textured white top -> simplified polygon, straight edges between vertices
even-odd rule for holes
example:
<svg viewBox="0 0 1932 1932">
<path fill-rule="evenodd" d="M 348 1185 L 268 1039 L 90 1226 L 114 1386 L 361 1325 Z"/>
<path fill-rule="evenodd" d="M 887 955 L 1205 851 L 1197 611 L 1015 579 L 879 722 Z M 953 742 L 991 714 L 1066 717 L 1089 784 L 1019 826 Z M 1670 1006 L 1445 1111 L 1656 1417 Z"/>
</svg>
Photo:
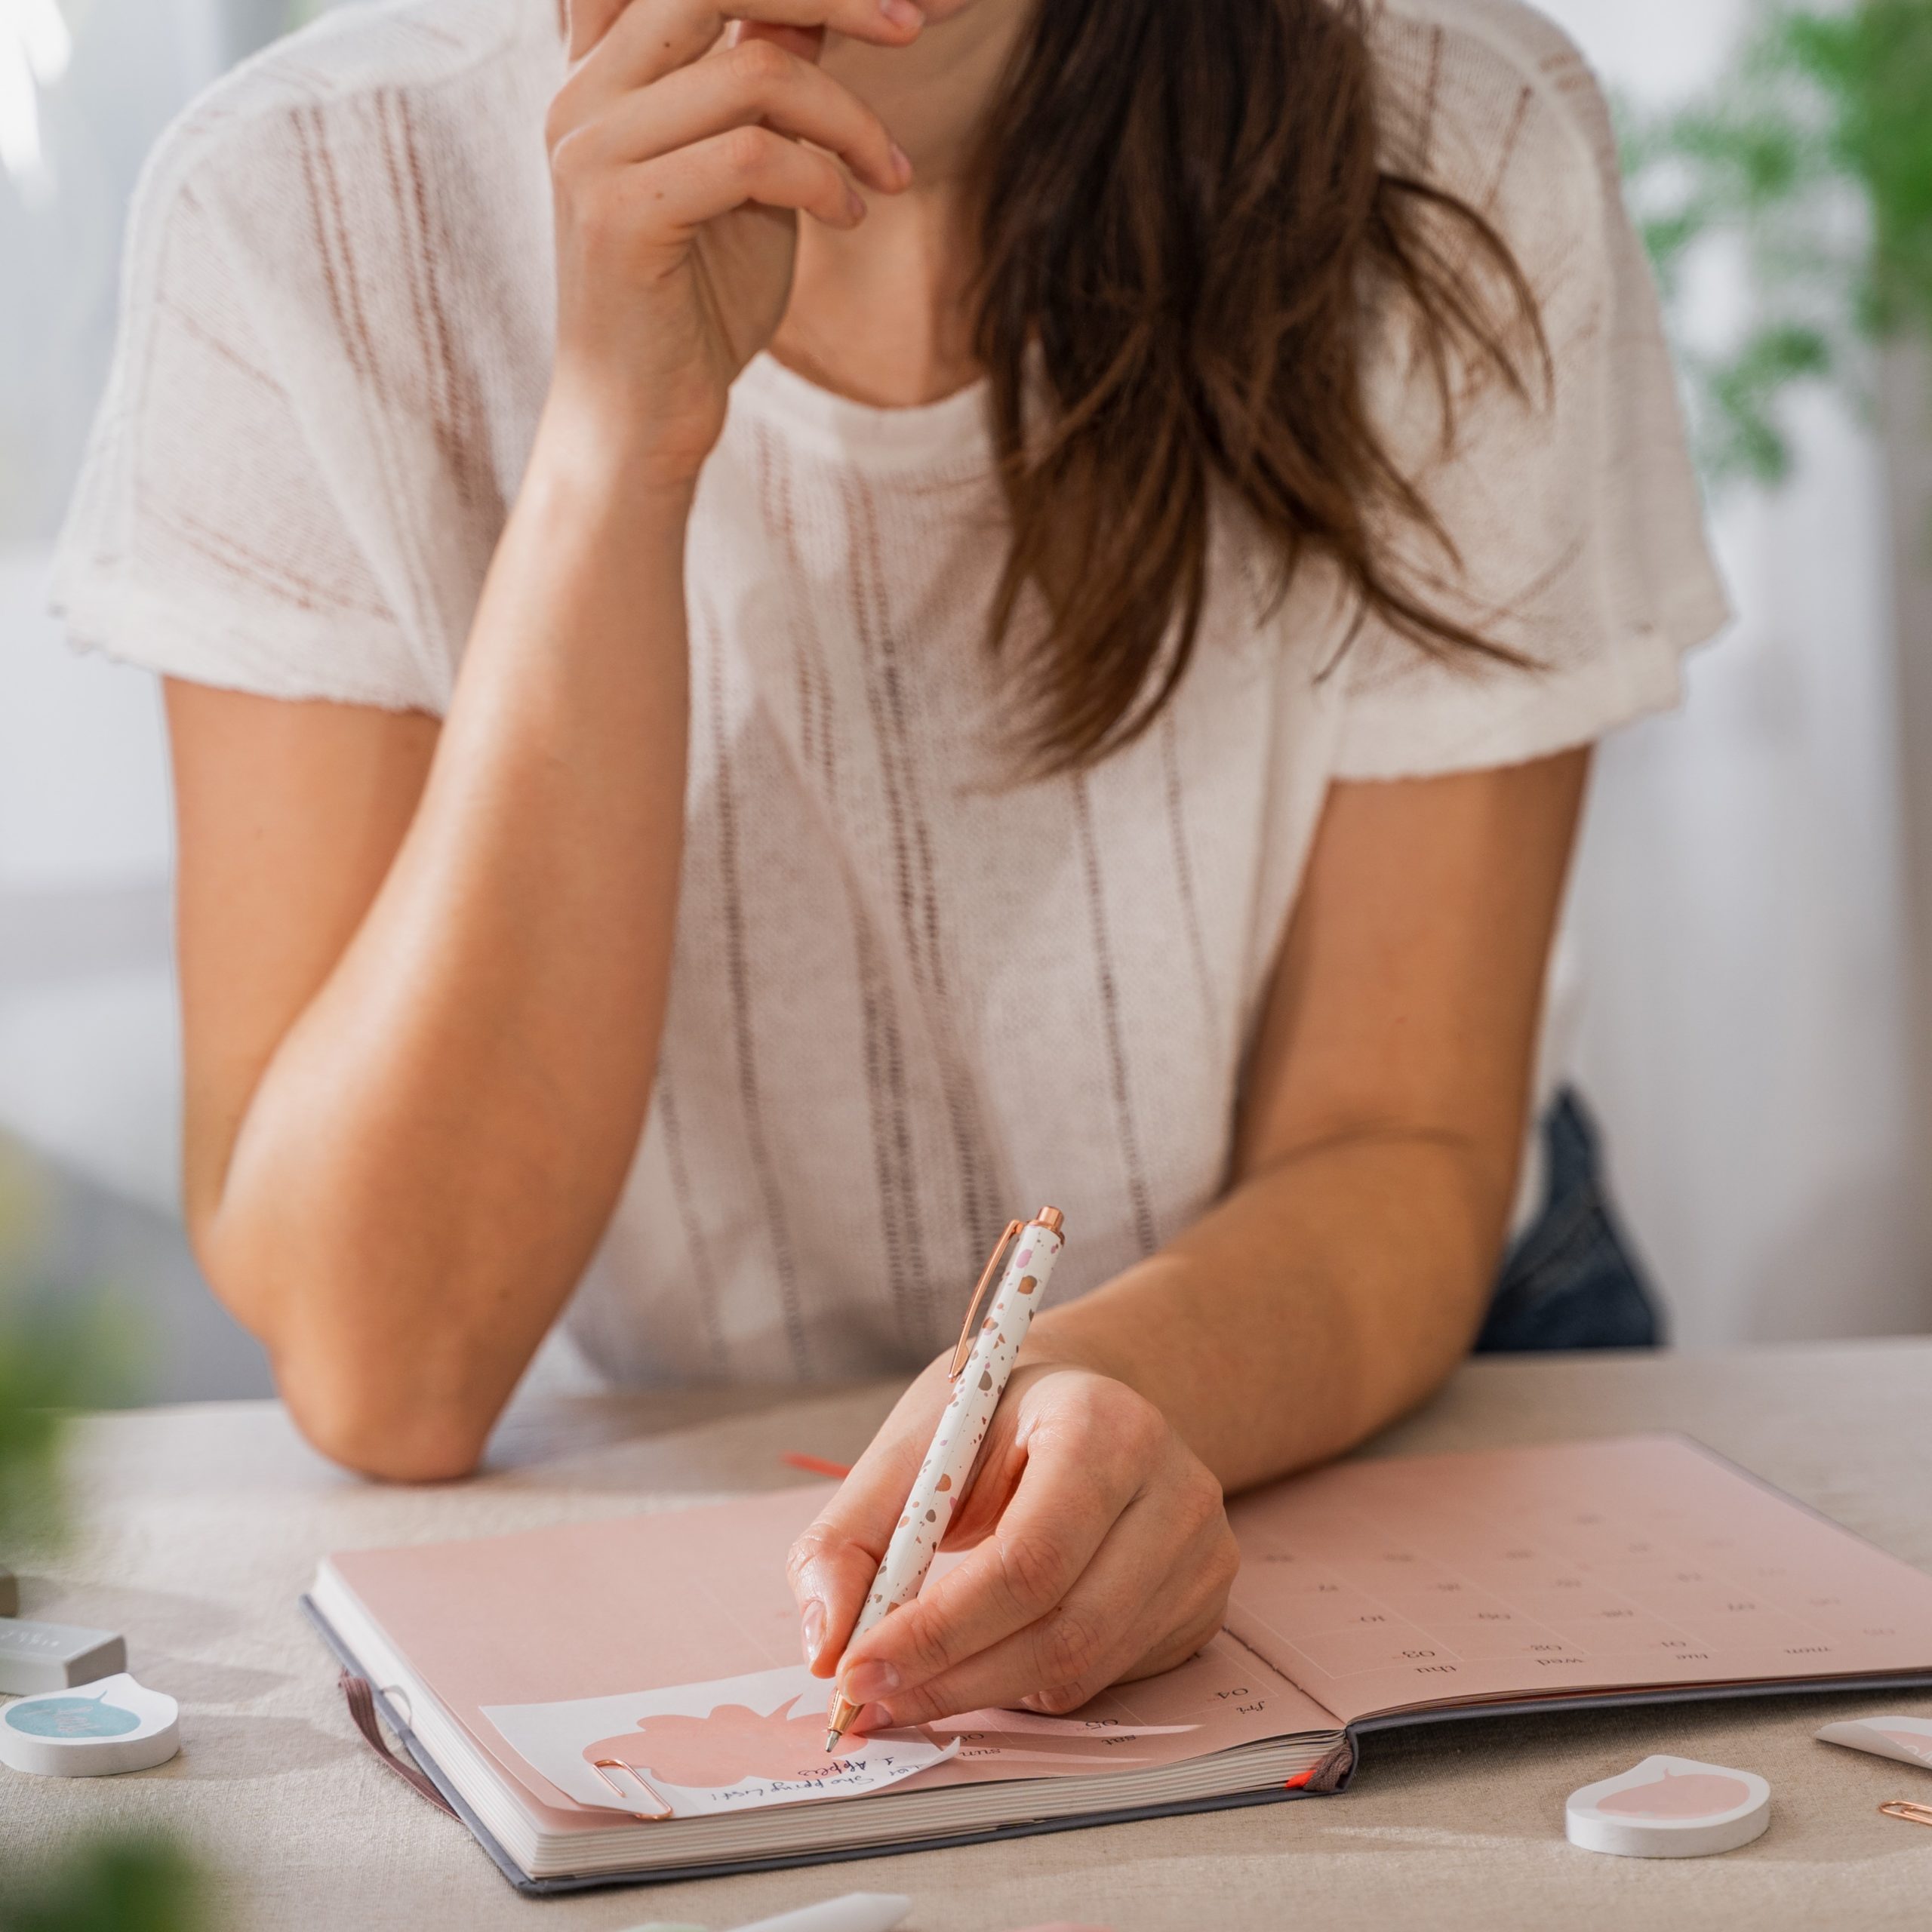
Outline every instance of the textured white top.
<svg viewBox="0 0 1932 1932">
<path fill-rule="evenodd" d="M 1223 1186 L 1244 1051 L 1328 783 L 1506 764 L 1574 745 L 1677 697 L 1680 653 L 1722 621 L 1646 269 L 1620 205 L 1611 140 L 1598 94 L 1567 41 L 1515 0 L 1399 0 L 1376 19 L 1392 152 L 1490 211 L 1540 291 L 1557 365 L 1554 408 L 1531 415 L 1493 389 L 1472 402 L 1457 452 L 1432 458 L 1430 391 L 1388 345 L 1375 392 L 1467 560 L 1456 601 L 1546 667 L 1533 673 L 1441 666 L 1371 627 L 1335 663 L 1346 617 L 1320 573 L 1271 610 L 1266 564 L 1231 519 L 1222 531 L 1199 658 L 1157 729 L 1090 774 L 1001 785 L 998 681 L 982 631 L 1002 540 L 978 390 L 923 408 L 881 411 L 831 396 L 762 357 L 746 373 L 697 497 L 688 550 L 694 697 L 685 882 L 657 1088 L 629 1186 L 571 1322 L 592 1357 L 623 1380 L 829 1378 L 909 1367 L 949 1344 L 986 1247 L 1015 1207 L 1052 1198 L 1068 1216 L 1061 1297 L 1099 1282 L 1198 1216 Z M 528 456 L 552 351 L 550 215 L 540 126 L 562 68 L 553 0 L 393 0 L 328 17 L 222 82 L 162 142 L 139 198 L 117 367 L 57 563 L 57 598 L 76 640 L 176 676 L 266 694 L 441 711 L 448 702 L 485 568 Z"/>
</svg>

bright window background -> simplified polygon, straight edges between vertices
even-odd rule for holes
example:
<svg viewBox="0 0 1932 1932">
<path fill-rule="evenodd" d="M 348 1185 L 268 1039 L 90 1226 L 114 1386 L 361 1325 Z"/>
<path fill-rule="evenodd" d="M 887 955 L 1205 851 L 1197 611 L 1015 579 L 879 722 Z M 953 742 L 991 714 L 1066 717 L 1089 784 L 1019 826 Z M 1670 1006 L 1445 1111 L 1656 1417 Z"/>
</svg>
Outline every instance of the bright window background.
<svg viewBox="0 0 1932 1932">
<path fill-rule="evenodd" d="M 1777 499 L 1738 497 L 1718 514 L 1720 547 L 1740 618 L 1733 635 L 1697 662 L 1686 712 L 1626 733 L 1604 750 L 1574 909 L 1588 980 L 1582 1077 L 1608 1125 L 1620 1201 L 1687 1343 L 1922 1329 L 1932 1311 L 1914 1181 L 1927 1173 L 1908 1103 L 1906 958 L 1890 557 L 1880 453 L 1871 436 L 1822 398 L 1805 410 L 1798 481 Z M 146 675 L 66 654 L 42 612 L 46 558 L 106 366 L 121 226 L 140 159 L 168 117 L 212 75 L 289 23 L 294 0 L 0 0 L 0 145 L 14 165 L 0 180 L 0 1127 L 37 1151 L 48 1181 L 39 1245 L 52 1273 L 115 1278 L 152 1307 L 157 1392 L 218 1395 L 266 1386 L 262 1359 L 199 1287 L 174 1221 L 179 1066 L 168 952 L 167 774 L 155 686 Z M 1650 102 L 1680 97 L 1721 69 L 1745 0 L 1547 0 L 1614 86 Z M 48 42 L 45 11 L 58 4 L 72 49 L 57 80 L 27 89 L 25 48 Z M 1745 291 L 1718 274 L 1703 299 L 1714 314 L 1737 307 Z M 32 104 L 42 168 L 23 165 L 25 102 Z"/>
<path fill-rule="evenodd" d="M 112 349 L 122 229 L 141 162 L 168 120 L 214 76 L 292 23 L 297 0 L 0 0 L 0 1128 L 33 1150 L 41 1180 L 29 1267 L 51 1281 L 111 1284 L 148 1313 L 148 1392 L 157 1398 L 266 1392 L 269 1381 L 260 1351 L 217 1306 L 195 1274 L 176 1218 L 179 1073 L 168 909 L 171 854 L 165 751 L 155 681 L 144 674 L 68 653 L 44 612 L 48 548 L 72 485 Z M 48 38 L 39 11 L 57 5 L 72 49 L 57 81 L 26 92 L 28 46 Z"/>
<path fill-rule="evenodd" d="M 1576 916 L 1591 979 L 1580 1075 L 1610 1124 L 1618 1192 L 1688 1343 L 1922 1331 L 1932 1317 L 1932 1253 L 1922 1200 L 1932 1169 L 1912 1091 L 1913 1039 L 1924 1023 L 1925 981 L 1913 983 L 1903 761 L 1932 755 L 1932 745 L 1901 741 L 1900 651 L 1932 648 L 1932 638 L 1897 635 L 1901 596 L 1924 597 L 1925 550 L 1894 542 L 1884 448 L 1851 408 L 1817 394 L 1798 410 L 1795 478 L 1775 497 L 1737 491 L 1718 504 L 1713 527 L 1739 620 L 1728 637 L 1694 662 L 1684 711 L 1631 731 L 1605 746 L 1578 884 Z M 1752 10 L 1744 0 L 1543 0 L 1616 88 L 1645 103 L 1672 101 L 1719 77 Z M 1719 263 L 1698 291 L 1688 326 L 1721 328 L 1749 302 L 1742 275 Z M 1903 419 L 1888 429 L 1922 445 L 1924 426 Z"/>
</svg>

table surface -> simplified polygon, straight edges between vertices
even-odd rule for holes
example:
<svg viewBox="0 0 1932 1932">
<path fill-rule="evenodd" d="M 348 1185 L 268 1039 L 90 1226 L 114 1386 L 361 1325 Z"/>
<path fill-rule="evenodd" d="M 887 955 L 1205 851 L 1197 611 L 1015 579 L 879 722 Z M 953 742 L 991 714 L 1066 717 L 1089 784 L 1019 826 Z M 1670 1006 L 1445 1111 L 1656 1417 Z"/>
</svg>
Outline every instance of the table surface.
<svg viewBox="0 0 1932 1932">
<path fill-rule="evenodd" d="M 1932 1795 L 1924 1773 L 1814 1742 L 1818 1723 L 1885 1709 L 1932 1717 L 1932 1694 L 1789 1699 L 1470 1722 L 1374 1740 L 1355 1789 L 1337 1797 L 820 1869 L 533 1901 L 513 1894 L 466 1832 L 386 1775 L 353 1733 L 334 1687 L 334 1671 L 295 1606 L 321 1554 L 340 1548 L 498 1532 L 794 1481 L 777 1459 L 788 1448 L 849 1460 L 890 1403 L 877 1387 L 811 1397 L 746 1392 L 549 1400 L 512 1409 L 480 1478 L 437 1488 L 374 1487 L 342 1475 L 308 1451 L 273 1403 L 204 1405 L 97 1417 L 82 1426 L 75 1461 L 83 1534 L 60 1558 L 23 1577 L 23 1614 L 124 1630 L 135 1673 L 183 1700 L 184 1749 L 168 1767 L 122 1779 L 67 1782 L 0 1775 L 0 1864 L 91 1826 L 161 1826 L 183 1835 L 217 1870 L 223 1923 L 244 1926 L 626 1927 L 655 1919 L 729 1927 L 852 1888 L 906 1892 L 916 1901 L 909 1932 L 990 1932 L 1069 1918 L 1117 1929 L 1351 1926 L 1669 1927 L 1924 1925 L 1932 1909 L 1932 1831 L 1878 1815 L 1881 1800 Z M 1487 1360 L 1470 1363 L 1426 1410 L 1377 1440 L 1369 1454 L 1444 1450 L 1670 1428 L 1689 1432 L 1910 1561 L 1932 1570 L 1932 1340 L 1685 1355 Z M 1564 1795 L 1656 1750 L 1753 1769 L 1772 1783 L 1774 1820 L 1764 1838 L 1721 1859 L 1615 1860 L 1571 1849 L 1561 1835 Z"/>
</svg>

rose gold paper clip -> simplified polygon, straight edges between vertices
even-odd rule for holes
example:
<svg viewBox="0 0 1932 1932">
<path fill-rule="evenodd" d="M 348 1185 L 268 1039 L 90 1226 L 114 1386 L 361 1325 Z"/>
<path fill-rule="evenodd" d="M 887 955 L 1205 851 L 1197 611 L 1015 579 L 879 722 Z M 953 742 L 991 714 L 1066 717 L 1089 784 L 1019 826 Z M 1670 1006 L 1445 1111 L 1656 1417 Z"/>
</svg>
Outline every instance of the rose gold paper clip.
<svg viewBox="0 0 1932 1932">
<path fill-rule="evenodd" d="M 592 1768 L 615 1795 L 629 1804 L 632 1795 L 620 1787 L 608 1773 L 612 1770 L 624 1771 L 661 1809 L 652 1813 L 632 1810 L 629 1814 L 643 1822 L 657 1822 L 672 1817 L 674 1809 L 645 1778 L 637 1767 L 617 1759 L 605 1758 L 592 1761 Z"/>
<path fill-rule="evenodd" d="M 1877 1808 L 1883 1814 L 1932 1827 L 1932 1806 L 1909 1801 L 1897 1800 L 1881 1804 Z"/>
</svg>

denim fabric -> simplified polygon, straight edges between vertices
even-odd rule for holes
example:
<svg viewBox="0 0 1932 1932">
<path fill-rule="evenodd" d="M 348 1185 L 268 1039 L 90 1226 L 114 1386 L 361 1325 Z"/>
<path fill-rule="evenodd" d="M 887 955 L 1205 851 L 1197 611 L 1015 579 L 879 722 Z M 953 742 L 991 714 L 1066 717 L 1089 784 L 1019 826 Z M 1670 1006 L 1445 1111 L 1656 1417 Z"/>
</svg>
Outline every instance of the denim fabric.
<svg viewBox="0 0 1932 1932">
<path fill-rule="evenodd" d="M 1663 1342 L 1662 1321 L 1639 1268 L 1624 1243 L 1604 1195 L 1596 1129 L 1579 1095 L 1565 1088 L 1551 1103 L 1541 1126 L 1546 1160 L 1546 1188 L 1541 1211 L 1506 1257 L 1487 1316 L 1475 1346 L 1479 1353 L 1593 1348 L 1649 1348 Z"/>
</svg>

